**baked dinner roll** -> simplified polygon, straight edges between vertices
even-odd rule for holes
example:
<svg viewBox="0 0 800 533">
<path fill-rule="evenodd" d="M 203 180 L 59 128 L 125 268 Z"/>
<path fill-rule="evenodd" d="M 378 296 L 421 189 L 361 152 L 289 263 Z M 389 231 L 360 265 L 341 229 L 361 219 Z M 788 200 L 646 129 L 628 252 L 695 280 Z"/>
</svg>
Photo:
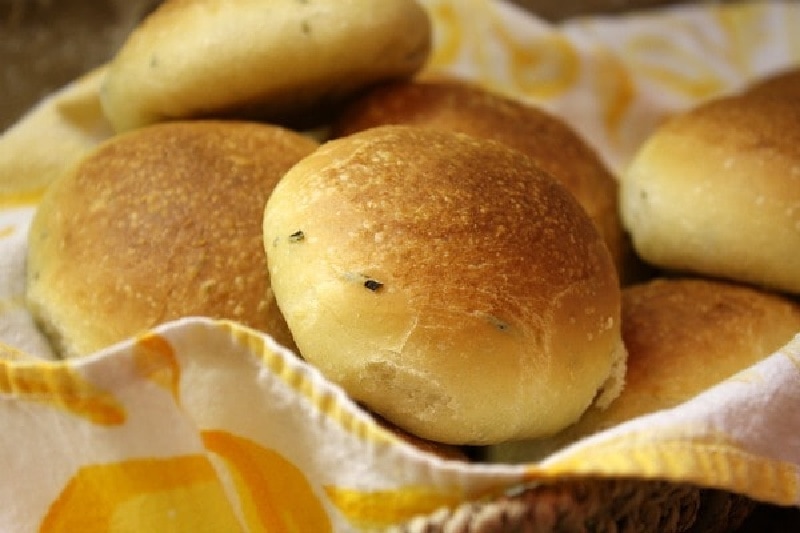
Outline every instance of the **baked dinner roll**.
<svg viewBox="0 0 800 533">
<path fill-rule="evenodd" d="M 619 393 L 625 368 L 619 321 L 620 288 L 610 255 L 593 223 L 566 189 L 539 169 L 530 158 L 499 143 L 452 132 L 406 126 L 382 126 L 326 143 L 291 169 L 276 187 L 265 208 L 264 235 L 272 286 L 301 355 L 368 408 L 403 429 L 425 439 L 454 444 L 479 444 L 549 434 L 574 421 L 595 400 L 604 405 Z"/>
<path fill-rule="evenodd" d="M 762 92 L 757 91 L 716 99 L 670 119 L 654 132 L 637 153 L 621 182 L 621 209 L 624 224 L 631 234 L 634 246 L 643 259 L 662 268 L 692 272 L 736 280 L 791 293 L 800 293 L 800 107 L 796 97 L 782 89 Z"/>
<path fill-rule="evenodd" d="M 757 81 L 753 82 L 745 89 L 748 94 L 773 94 L 778 95 L 782 98 L 792 98 L 796 101 L 800 100 L 800 65 L 781 70 L 765 76 Z"/>
<path fill-rule="evenodd" d="M 589 409 L 577 423 L 554 437 L 536 442 L 518 443 L 496 447 L 490 450 L 492 460 L 506 462 L 536 460 L 578 439 L 642 415 L 677 406 L 772 354 L 791 340 L 800 330 L 800 306 L 786 298 L 751 287 L 730 282 L 688 278 L 663 278 L 628 287 L 623 290 L 622 327 L 624 340 L 628 353 L 626 384 L 620 396 L 605 410 Z"/>
<path fill-rule="evenodd" d="M 523 152 L 533 159 L 540 167 L 565 185 L 591 217 L 610 249 L 618 269 L 623 270 L 626 244 L 618 212 L 618 183 L 596 153 L 577 132 L 559 118 L 543 110 L 506 97 L 465 80 L 453 79 L 437 79 L 388 83 L 374 88 L 356 98 L 334 121 L 331 135 L 340 137 L 375 126 L 389 124 L 406 124 L 441 128 L 499 141 Z"/>
<path fill-rule="evenodd" d="M 109 139 L 83 158 L 74 169 L 57 179 L 45 194 L 32 223 L 29 235 L 27 297 L 31 311 L 60 354 L 67 357 L 86 355 L 166 321 L 192 315 L 231 319 L 271 334 L 281 343 L 293 347 L 291 337 L 271 294 L 262 242 L 261 222 L 267 197 L 282 174 L 293 164 L 316 148 L 316 143 L 289 130 L 258 124 L 197 121 L 156 125 Z"/>
<path fill-rule="evenodd" d="M 326 106 L 371 83 L 411 75 L 423 66 L 431 50 L 431 25 L 427 12 L 413 0 L 167 0 L 135 29 L 112 60 L 101 95 L 104 110 L 114 127 L 120 132 L 163 120 L 204 117 L 234 117 L 261 118 L 274 122 L 312 124 Z"/>
</svg>

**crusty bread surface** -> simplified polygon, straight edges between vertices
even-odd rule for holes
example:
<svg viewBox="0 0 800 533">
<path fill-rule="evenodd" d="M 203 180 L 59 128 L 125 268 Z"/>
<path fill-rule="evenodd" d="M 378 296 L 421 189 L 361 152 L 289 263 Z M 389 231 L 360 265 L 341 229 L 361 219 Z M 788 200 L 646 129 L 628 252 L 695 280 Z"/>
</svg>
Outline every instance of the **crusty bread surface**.
<svg viewBox="0 0 800 533">
<path fill-rule="evenodd" d="M 31 311 L 63 357 L 89 354 L 168 320 L 195 315 L 232 319 L 273 335 L 279 342 L 291 346 L 291 337 L 271 294 L 262 242 L 261 223 L 264 203 L 276 182 L 290 166 L 316 148 L 316 142 L 282 128 L 258 124 L 195 121 L 152 126 L 115 137 L 96 148 L 48 189 L 34 218 L 29 235 L 27 297 Z"/>
<path fill-rule="evenodd" d="M 333 122 L 332 133 L 335 138 L 376 126 L 390 124 L 403 124 L 441 128 L 501 142 L 528 155 L 544 170 L 565 185 L 591 217 L 605 240 L 620 271 L 625 270 L 630 250 L 619 219 L 617 181 L 591 146 L 573 128 L 560 118 L 542 109 L 505 96 L 463 79 L 438 77 L 381 84 L 361 94 L 346 106 Z"/>
<path fill-rule="evenodd" d="M 578 439 L 614 426 L 642 415 L 677 406 L 757 363 L 789 342 L 800 330 L 800 305 L 785 296 L 730 282 L 689 277 L 660 278 L 627 287 L 623 291 L 622 327 L 628 358 L 625 387 L 619 397 L 604 410 L 590 408 L 577 423 L 551 438 L 496 447 L 489 451 L 492 461 L 511 462 L 536 460 Z"/>
<path fill-rule="evenodd" d="M 425 439 L 455 444 L 480 444 L 552 433 L 572 422 L 595 400 L 605 404 L 619 392 L 625 365 L 619 323 L 620 287 L 609 251 L 587 214 L 563 186 L 539 169 L 530 158 L 499 143 L 452 132 L 409 126 L 383 126 L 331 141 L 297 164 L 284 176 L 267 203 L 264 220 L 264 238 L 273 290 L 302 355 L 356 399 L 394 424 Z"/>
<path fill-rule="evenodd" d="M 101 100 L 107 116 L 117 130 L 122 131 L 165 120 L 185 118 L 218 117 L 262 118 L 271 122 L 311 124 L 319 120 L 315 116 L 354 91 L 374 82 L 408 76 L 422 68 L 431 52 L 431 25 L 427 12 L 413 0 L 318 0 L 307 2 L 292 0 L 167 0 L 135 29 L 112 60 L 102 91 Z"/>
<path fill-rule="evenodd" d="M 771 73 L 764 76 L 749 83 L 743 90 L 749 94 L 773 94 L 783 98 L 791 98 L 796 101 L 800 101 L 800 65 L 794 65 Z"/>
<path fill-rule="evenodd" d="M 717 99 L 680 114 L 667 121 L 643 144 L 621 181 L 621 211 L 624 225 L 631 234 L 635 249 L 644 260 L 663 269 L 691 272 L 745 282 L 780 291 L 800 294 L 800 106 L 790 92 L 773 86 L 772 90 L 762 89 Z"/>
</svg>

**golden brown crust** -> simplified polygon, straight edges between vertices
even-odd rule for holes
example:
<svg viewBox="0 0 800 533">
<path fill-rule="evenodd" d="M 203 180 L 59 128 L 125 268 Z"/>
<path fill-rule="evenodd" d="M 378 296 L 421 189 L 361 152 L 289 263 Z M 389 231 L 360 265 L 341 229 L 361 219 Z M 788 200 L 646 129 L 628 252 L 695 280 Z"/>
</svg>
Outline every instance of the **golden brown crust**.
<svg viewBox="0 0 800 533">
<path fill-rule="evenodd" d="M 663 268 L 687 271 L 742 281 L 787 292 L 800 293 L 800 141 L 800 109 L 795 98 L 776 91 L 767 93 L 748 93 L 714 100 L 673 118 L 656 131 L 640 150 L 622 180 L 621 190 L 623 222 L 631 234 L 636 249 L 645 260 Z"/>
<path fill-rule="evenodd" d="M 563 186 L 542 172 L 529 158 L 498 143 L 449 132 L 402 126 L 384 126 L 327 143 L 288 172 L 271 197 L 265 213 L 265 242 L 275 295 L 303 355 L 356 398 L 397 425 L 424 438 L 451 443 L 489 442 L 555 430 L 574 419 L 590 404 L 619 359 L 619 286 L 608 250 L 585 212 Z"/>
<path fill-rule="evenodd" d="M 764 95 L 769 94 L 779 95 L 782 97 L 789 97 L 800 101 L 800 66 L 794 66 L 770 74 L 750 84 L 744 90 L 749 94 L 760 94 Z"/>
<path fill-rule="evenodd" d="M 164 120 L 206 117 L 259 118 L 273 123 L 313 125 L 321 120 L 323 108 L 331 107 L 348 95 L 372 83 L 409 76 L 418 71 L 427 60 L 431 44 L 431 24 L 426 11 L 415 0 L 318 0 L 305 2 L 294 0 L 168 0 L 135 29 L 111 62 L 101 96 L 104 109 L 110 121 L 119 132 Z"/>
<path fill-rule="evenodd" d="M 334 123 L 332 133 L 335 138 L 376 126 L 390 124 L 402 124 L 442 128 L 501 142 L 528 155 L 543 169 L 567 187 L 594 221 L 608 245 L 618 267 L 622 268 L 626 243 L 619 218 L 617 202 L 618 192 L 617 182 L 596 153 L 574 130 L 561 119 L 541 109 L 487 90 L 476 84 L 460 79 L 430 79 L 383 84 L 361 95 L 344 110 Z"/>
<path fill-rule="evenodd" d="M 280 343 L 291 343 L 291 339 L 271 296 L 261 238 L 261 216 L 268 195 L 280 177 L 291 165 L 317 147 L 315 142 L 278 127 L 243 123 L 189 122 L 158 125 L 111 139 L 84 158 L 72 172 L 59 179 L 46 194 L 35 217 L 29 237 L 28 298 L 32 311 L 65 356 L 85 355 L 168 320 L 192 314 L 232 319 L 273 334 Z"/>
<path fill-rule="evenodd" d="M 800 306 L 787 298 L 739 284 L 696 278 L 660 278 L 623 289 L 622 335 L 629 355 L 625 389 L 606 410 L 589 409 L 575 425 L 550 439 L 522 444 L 492 451 L 497 460 L 534 460 L 580 438 L 645 414 L 677 406 L 772 354 L 791 340 L 800 330 Z"/>
<path fill-rule="evenodd" d="M 673 279 L 657 279 L 648 283 L 626 288 L 623 293 L 623 336 L 630 355 L 627 378 L 628 391 L 625 400 L 619 402 L 617 414 L 611 407 L 608 414 L 617 416 L 619 422 L 638 414 L 675 406 L 755 363 L 782 347 L 800 330 L 800 306 L 779 295 L 727 282 L 685 278 Z"/>
</svg>

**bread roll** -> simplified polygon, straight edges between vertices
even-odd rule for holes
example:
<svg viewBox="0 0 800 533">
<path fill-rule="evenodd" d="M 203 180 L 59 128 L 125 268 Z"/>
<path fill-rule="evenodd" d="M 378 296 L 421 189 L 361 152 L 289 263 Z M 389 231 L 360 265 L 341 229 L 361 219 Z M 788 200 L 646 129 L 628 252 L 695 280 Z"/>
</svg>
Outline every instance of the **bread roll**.
<svg viewBox="0 0 800 533">
<path fill-rule="evenodd" d="M 574 421 L 599 395 L 601 404 L 618 394 L 625 366 L 619 323 L 620 289 L 610 254 L 592 222 L 565 188 L 539 169 L 530 158 L 499 143 L 450 132 L 407 126 L 381 126 L 326 143 L 291 169 L 275 189 L 265 209 L 264 236 L 273 290 L 302 355 L 357 400 L 394 424 L 422 438 L 453 444 L 481 444 L 553 433 Z"/>
<path fill-rule="evenodd" d="M 796 101 L 800 101 L 800 66 L 794 66 L 770 74 L 752 83 L 745 89 L 748 94 L 762 94 L 760 95 L 772 94 L 777 95 L 782 98 L 791 98 Z"/>
<path fill-rule="evenodd" d="M 728 282 L 687 278 L 668 279 L 663 278 L 625 288 L 623 292 L 622 323 L 623 337 L 628 353 L 628 367 L 625 387 L 620 396 L 605 410 L 589 409 L 577 423 L 554 437 L 536 442 L 517 443 L 488 450 L 493 461 L 512 462 L 536 460 L 580 438 L 648 413 L 677 406 L 772 354 L 791 340 L 800 330 L 800 306 L 784 297 L 746 286 Z"/>
<path fill-rule="evenodd" d="M 619 218 L 617 182 L 596 153 L 577 132 L 561 119 L 543 110 L 503 96 L 464 80 L 453 79 L 395 82 L 373 88 L 350 103 L 334 122 L 332 133 L 336 138 L 372 127 L 389 124 L 404 124 L 441 128 L 499 141 L 528 155 L 544 170 L 565 185 L 591 217 L 610 249 L 620 271 L 624 270 L 627 245 Z"/>
<path fill-rule="evenodd" d="M 29 236 L 27 295 L 31 311 L 60 354 L 68 357 L 88 354 L 166 321 L 192 315 L 231 319 L 271 334 L 280 342 L 292 346 L 290 335 L 271 294 L 262 242 L 261 223 L 264 205 L 277 180 L 290 166 L 317 147 L 315 142 L 285 129 L 256 124 L 197 121 L 154 126 L 112 138 L 92 151 L 72 170 L 54 182 L 43 199 L 33 221 Z"/>
<path fill-rule="evenodd" d="M 167 0 L 135 29 L 113 59 L 102 91 L 102 104 L 109 119 L 118 132 L 169 119 L 231 116 L 266 119 L 273 122 L 313 125 L 322 108 L 373 82 L 408 76 L 420 69 L 428 58 L 431 42 L 431 25 L 426 11 L 413 0 L 322 0 L 308 1 L 286 0 Z"/>
<path fill-rule="evenodd" d="M 796 294 L 800 294 L 800 104 L 787 91 L 748 92 L 715 100 L 674 117 L 656 130 L 640 149 L 621 181 L 621 207 L 624 226 L 630 231 L 635 248 L 643 259 L 659 267 L 727 278 Z"/>
</svg>

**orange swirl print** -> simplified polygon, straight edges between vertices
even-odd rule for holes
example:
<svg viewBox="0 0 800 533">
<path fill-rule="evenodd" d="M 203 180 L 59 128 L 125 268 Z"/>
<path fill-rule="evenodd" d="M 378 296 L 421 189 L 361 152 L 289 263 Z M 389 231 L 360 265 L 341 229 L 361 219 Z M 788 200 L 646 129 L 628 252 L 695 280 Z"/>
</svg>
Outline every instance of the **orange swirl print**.
<svg viewBox="0 0 800 533">
<path fill-rule="evenodd" d="M 569 91 L 578 85 L 581 72 L 581 60 L 579 52 L 566 36 L 553 32 L 542 35 L 528 36 L 515 35 L 501 19 L 495 17 L 492 24 L 490 40 L 496 40 L 507 55 L 507 66 L 510 85 L 509 89 L 518 94 L 540 100 L 553 99 Z M 489 56 L 485 61 L 496 61 L 495 57 Z M 491 66 L 485 65 L 482 70 L 489 70 Z"/>
<path fill-rule="evenodd" d="M 696 56 L 696 51 L 679 46 L 669 35 L 661 34 L 635 36 L 628 41 L 625 51 L 633 70 L 643 78 L 651 80 L 658 85 L 674 93 L 687 97 L 693 101 L 712 96 L 723 90 L 728 85 L 714 70 L 709 68 L 707 60 Z M 683 28 L 676 24 L 673 32 L 686 34 L 692 28 Z"/>
<path fill-rule="evenodd" d="M 752 30 L 760 25 L 756 21 L 765 20 L 769 6 L 769 2 L 761 3 L 752 2 L 734 6 L 718 6 L 713 12 L 715 20 L 723 31 L 725 36 L 724 56 L 727 62 L 736 67 L 739 72 L 748 78 L 752 77 L 756 60 L 754 52 L 764 46 L 771 37 L 766 33 Z"/>
<path fill-rule="evenodd" d="M 154 333 L 148 333 L 136 339 L 132 351 L 134 364 L 139 374 L 169 391 L 177 403 L 179 403 L 179 387 L 181 374 L 179 361 L 174 349 L 167 339 Z"/>
<path fill-rule="evenodd" d="M 80 469 L 51 506 L 40 527 L 40 533 L 67 533 L 100 531 L 183 532 L 203 533 L 243 531 L 211 464 L 204 455 L 192 455 L 172 458 L 130 460 L 117 463 L 90 465 Z"/>
<path fill-rule="evenodd" d="M 595 75 L 595 89 L 601 104 L 603 124 L 604 128 L 610 139 L 617 145 L 624 145 L 626 140 L 620 138 L 620 133 L 625 119 L 636 97 L 636 90 L 630 73 L 617 57 L 608 53 L 598 52 L 596 59 L 597 63 Z M 634 145 L 638 143 L 639 138 L 630 141 Z M 633 147 L 623 146 L 624 149 L 629 150 Z"/>
<path fill-rule="evenodd" d="M 457 12 L 451 3 L 444 2 L 429 6 L 429 13 L 435 22 L 434 29 L 434 46 L 428 64 L 428 68 L 434 70 L 444 69 L 457 61 L 464 42 L 463 32 Z"/>
<path fill-rule="evenodd" d="M 287 533 L 310 531 L 317 533 L 332 532 L 332 527 L 325 509 L 302 471 L 279 453 L 263 447 L 251 440 L 223 431 L 205 431 L 202 437 L 207 449 L 221 458 L 229 471 L 238 496 L 240 507 L 249 531 L 254 532 Z"/>
</svg>

